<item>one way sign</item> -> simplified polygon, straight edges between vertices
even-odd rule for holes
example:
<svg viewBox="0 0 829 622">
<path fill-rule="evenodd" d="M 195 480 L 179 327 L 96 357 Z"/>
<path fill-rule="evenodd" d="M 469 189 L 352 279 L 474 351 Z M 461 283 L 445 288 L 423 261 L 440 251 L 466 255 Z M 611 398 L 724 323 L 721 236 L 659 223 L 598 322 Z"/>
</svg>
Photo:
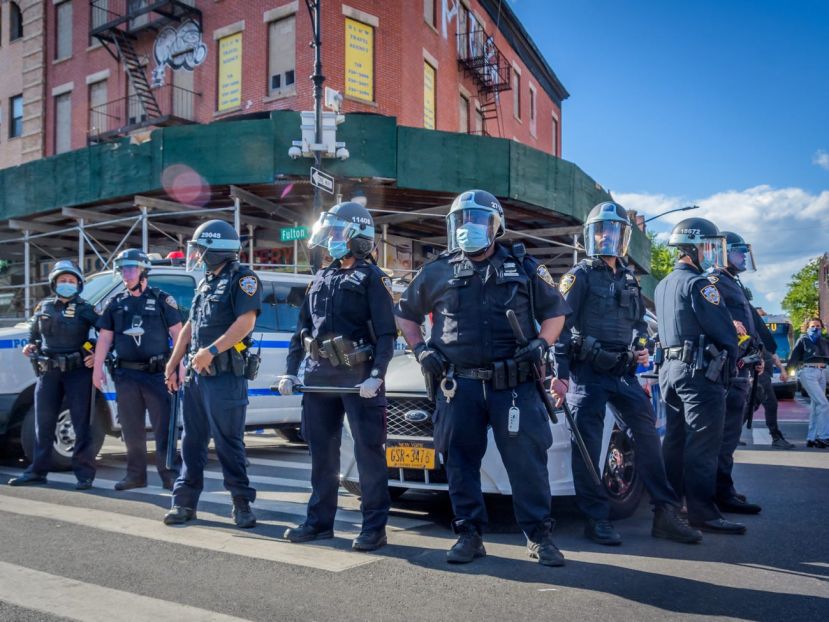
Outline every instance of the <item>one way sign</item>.
<svg viewBox="0 0 829 622">
<path fill-rule="evenodd" d="M 335 178 L 321 170 L 313 167 L 310 167 L 310 181 L 312 185 L 333 195 L 335 191 Z"/>
</svg>

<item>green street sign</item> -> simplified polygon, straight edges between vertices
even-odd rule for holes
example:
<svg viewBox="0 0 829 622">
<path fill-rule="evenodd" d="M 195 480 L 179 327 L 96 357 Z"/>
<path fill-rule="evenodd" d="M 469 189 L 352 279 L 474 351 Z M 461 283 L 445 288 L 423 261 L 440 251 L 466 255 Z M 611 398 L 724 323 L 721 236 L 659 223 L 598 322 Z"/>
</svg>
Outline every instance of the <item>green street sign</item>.
<svg viewBox="0 0 829 622">
<path fill-rule="evenodd" d="M 296 227 L 280 228 L 280 241 L 285 242 L 289 242 L 306 239 L 308 236 L 308 228 L 304 226 L 300 226 Z"/>
</svg>

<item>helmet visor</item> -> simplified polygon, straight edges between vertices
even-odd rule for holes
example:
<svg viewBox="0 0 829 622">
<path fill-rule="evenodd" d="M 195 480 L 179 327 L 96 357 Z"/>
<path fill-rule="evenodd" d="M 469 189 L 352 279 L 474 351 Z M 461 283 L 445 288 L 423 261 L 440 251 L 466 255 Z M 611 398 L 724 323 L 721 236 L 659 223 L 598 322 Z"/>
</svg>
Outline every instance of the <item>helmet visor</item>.
<svg viewBox="0 0 829 622">
<path fill-rule="evenodd" d="M 627 255 L 631 233 L 631 228 L 629 224 L 619 221 L 597 221 L 584 226 L 584 242 L 587 256 L 608 256 L 623 257 Z"/>
<path fill-rule="evenodd" d="M 726 268 L 728 265 L 726 247 L 726 242 L 724 237 L 710 237 L 704 239 L 698 244 L 701 254 L 700 266 L 703 271 L 713 268 Z"/>
<path fill-rule="evenodd" d="M 733 267 L 739 272 L 749 271 L 754 272 L 757 268 L 754 260 L 752 248 L 750 244 L 734 244 L 729 246 L 728 251 L 728 265 Z"/>
<path fill-rule="evenodd" d="M 447 234 L 448 250 L 452 251 L 460 247 L 466 252 L 483 250 L 489 247 L 495 239 L 500 226 L 501 220 L 496 211 L 482 208 L 468 208 L 451 212 L 447 216 Z M 463 244 L 459 242 L 459 235 L 461 239 L 466 240 Z"/>
<path fill-rule="evenodd" d="M 205 247 L 190 240 L 187 245 L 186 254 L 186 260 L 185 267 L 186 271 L 204 270 L 204 255 L 206 251 Z"/>
<path fill-rule="evenodd" d="M 346 242 L 354 236 L 357 230 L 357 226 L 350 222 L 343 220 L 336 215 L 327 212 L 323 212 L 316 223 L 314 224 L 308 244 L 309 248 L 321 247 L 326 248 L 333 242 Z"/>
</svg>

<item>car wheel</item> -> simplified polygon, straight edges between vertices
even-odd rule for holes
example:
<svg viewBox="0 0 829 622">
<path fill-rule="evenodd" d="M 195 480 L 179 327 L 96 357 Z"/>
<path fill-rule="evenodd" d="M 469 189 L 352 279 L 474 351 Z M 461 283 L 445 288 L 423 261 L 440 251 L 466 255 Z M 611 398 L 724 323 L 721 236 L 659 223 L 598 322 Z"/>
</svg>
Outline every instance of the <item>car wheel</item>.
<svg viewBox="0 0 829 622">
<path fill-rule="evenodd" d="M 305 441 L 301 434 L 299 426 L 288 426 L 277 428 L 276 431 L 283 439 L 291 443 L 300 444 L 305 444 Z"/>
<path fill-rule="evenodd" d="M 610 439 L 602 475 L 602 482 L 610 503 L 610 517 L 615 520 L 627 518 L 634 513 L 640 502 L 644 489 L 644 484 L 636 469 L 635 448 L 632 440 L 627 433 L 615 426 Z"/>
<path fill-rule="evenodd" d="M 343 488 L 349 493 L 358 497 L 362 496 L 360 484 L 352 481 L 343 479 L 340 483 Z M 389 491 L 390 497 L 392 501 L 399 499 L 409 488 L 390 486 Z"/>
<path fill-rule="evenodd" d="M 62 408 L 57 421 L 53 444 L 51 462 L 51 469 L 55 471 L 66 471 L 71 469 L 72 463 L 72 456 L 75 444 L 75 432 L 71 422 L 70 414 L 68 409 Z M 21 429 L 21 442 L 25 455 L 30 463 L 34 458 L 35 436 L 35 415 L 33 405 L 26 414 Z M 92 427 L 92 439 L 95 456 L 99 453 L 105 439 L 106 431 L 104 423 L 106 415 L 106 405 L 101 403 L 100 394 L 96 407 L 96 414 Z"/>
</svg>

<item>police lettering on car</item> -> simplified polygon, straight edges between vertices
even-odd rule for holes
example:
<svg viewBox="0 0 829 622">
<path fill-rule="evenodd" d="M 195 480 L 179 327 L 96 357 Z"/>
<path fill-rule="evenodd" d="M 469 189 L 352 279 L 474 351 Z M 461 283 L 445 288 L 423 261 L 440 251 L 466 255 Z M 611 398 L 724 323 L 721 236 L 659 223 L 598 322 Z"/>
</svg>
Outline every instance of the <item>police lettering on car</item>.
<svg viewBox="0 0 829 622">
<path fill-rule="evenodd" d="M 147 286 L 151 264 L 146 254 L 138 249 L 126 249 L 115 258 L 114 265 L 125 285 L 125 291 L 112 299 L 104 310 L 99 321 L 100 336 L 96 353 L 93 379 L 96 386 L 102 390 L 105 377 L 104 367 L 110 348 L 114 344 L 115 357 L 110 363 L 115 389 L 119 420 L 127 452 L 127 471 L 125 477 L 114 485 L 117 491 L 147 486 L 147 458 L 145 413 L 149 414 L 156 445 L 155 459 L 156 467 L 164 488 L 172 490 L 178 471 L 166 467 L 167 432 L 171 415 L 170 402 L 163 373 L 170 353 L 170 339 L 175 340 L 181 330 L 181 316 L 174 298 L 161 290 Z"/>
<path fill-rule="evenodd" d="M 682 220 L 673 229 L 667 245 L 680 249 L 680 257 L 673 270 L 656 286 L 655 299 L 660 345 L 653 360 L 660 364 L 659 381 L 667 412 L 666 434 L 662 445 L 667 478 L 674 490 L 684 490 L 690 525 L 705 531 L 724 533 L 745 533 L 745 525 L 724 520 L 715 502 L 717 456 L 720 450 L 725 412 L 726 386 L 735 369 L 737 350 L 737 335 L 727 307 L 722 303 L 718 285 L 710 283 L 703 273 L 711 267 L 725 265 L 725 240 L 713 223 L 700 217 Z"/>
<path fill-rule="evenodd" d="M 334 261 L 316 274 L 308 289 L 301 309 L 296 332 L 291 341 L 286 374 L 279 379 L 278 392 L 289 395 L 300 382 L 297 377 L 301 363 L 305 363 L 301 435 L 309 444 L 312 462 L 311 480 L 313 489 L 304 523 L 285 532 L 284 537 L 293 543 L 333 537 L 339 483 L 340 451 L 343 417 L 347 416 L 354 442 L 361 489 L 362 529 L 351 545 L 355 550 L 372 551 L 386 544 L 386 527 L 389 506 L 388 477 L 384 445 L 386 439 L 384 377 L 393 352 L 396 333 L 389 279 L 374 263 L 372 258 L 375 230 L 370 213 L 357 202 L 343 202 L 323 213 L 314 227 L 308 247 L 323 247 Z M 352 390 L 338 392 L 335 387 Z"/>
<path fill-rule="evenodd" d="M 689 543 L 701 541 L 702 533 L 689 527 L 677 514 L 681 503 L 676 493 L 668 483 L 662 459 L 660 441 L 655 427 L 656 417 L 650 401 L 635 376 L 637 364 L 647 364 L 649 338 L 645 321 L 645 307 L 637 279 L 624 261 L 632 229 L 626 210 L 615 202 L 605 202 L 593 207 L 584 225 L 584 244 L 588 257 L 569 271 L 561 280 L 560 291 L 572 310 L 555 350 L 558 379 L 569 386 L 566 398 L 594 464 L 599 462 L 607 401 L 612 404 L 632 433 L 636 447 L 636 465 L 655 507 L 652 531 L 653 536 Z M 595 485 L 580 453 L 572 450 L 572 469 L 578 505 L 586 517 L 585 536 L 601 544 L 619 545 L 622 537 L 609 521 L 610 507 L 606 493 Z"/>
<path fill-rule="evenodd" d="M 489 425 L 509 476 L 516 518 L 526 537 L 530 556 L 549 566 L 563 565 L 564 559 L 552 540 L 551 500 L 546 453 L 553 440 L 547 414 L 533 380 L 532 366 L 545 360 L 547 347 L 555 342 L 564 323 L 564 316 L 569 310 L 544 267 L 526 255 L 521 244 L 511 248 L 494 241 L 505 232 L 504 211 L 492 193 L 473 189 L 457 196 L 447 216 L 448 251 L 422 268 L 403 294 L 395 310 L 400 329 L 434 387 L 441 386 L 436 392 L 435 444 L 445 460 L 454 515 L 453 529 L 460 537 L 446 556 L 449 563 L 465 563 L 486 555 L 481 534 L 487 520 L 480 483 L 481 460 L 486 450 Z M 513 310 L 525 335 L 533 337 L 526 346 L 520 348 L 505 312 Z M 424 343 L 420 326 L 430 313 L 434 320 L 429 343 Z M 536 321 L 542 326 L 536 334 Z"/>
<path fill-rule="evenodd" d="M 254 271 L 237 263 L 241 247 L 239 237 L 234 228 L 224 221 L 210 220 L 196 229 L 187 249 L 187 270 L 205 268 L 206 273 L 196 290 L 190 318 L 181 331 L 165 370 L 168 389 L 178 391 L 184 373 L 183 404 L 182 470 L 173 488 L 172 509 L 164 516 L 164 523 L 169 525 L 185 523 L 196 518 L 196 509 L 203 486 L 208 444 L 212 436 L 224 476 L 224 486 L 230 492 L 233 504 L 232 515 L 236 525 L 242 528 L 254 528 L 256 520 L 250 506 L 257 496 L 248 479 L 243 438 L 248 395 L 248 381 L 255 378 L 258 368 L 258 356 L 252 353 L 250 336 L 261 308 L 262 289 Z M 180 367 L 189 346 L 189 353 L 185 372 Z"/>
<path fill-rule="evenodd" d="M 98 317 L 93 307 L 80 297 L 85 279 L 79 268 L 71 260 L 59 260 L 49 275 L 49 284 L 54 296 L 39 303 L 29 324 L 29 341 L 22 352 L 31 359 L 37 378 L 35 389 L 35 439 L 34 458 L 23 474 L 10 480 L 8 485 L 17 486 L 46 484 L 51 462 L 57 420 L 65 398 L 69 410 L 75 437 L 71 467 L 77 479 L 75 489 L 82 490 L 90 488 L 95 476 L 95 449 L 93 444 L 91 422 L 94 415 L 92 384 L 92 343 L 89 339 L 90 329 L 95 327 Z"/>
</svg>

